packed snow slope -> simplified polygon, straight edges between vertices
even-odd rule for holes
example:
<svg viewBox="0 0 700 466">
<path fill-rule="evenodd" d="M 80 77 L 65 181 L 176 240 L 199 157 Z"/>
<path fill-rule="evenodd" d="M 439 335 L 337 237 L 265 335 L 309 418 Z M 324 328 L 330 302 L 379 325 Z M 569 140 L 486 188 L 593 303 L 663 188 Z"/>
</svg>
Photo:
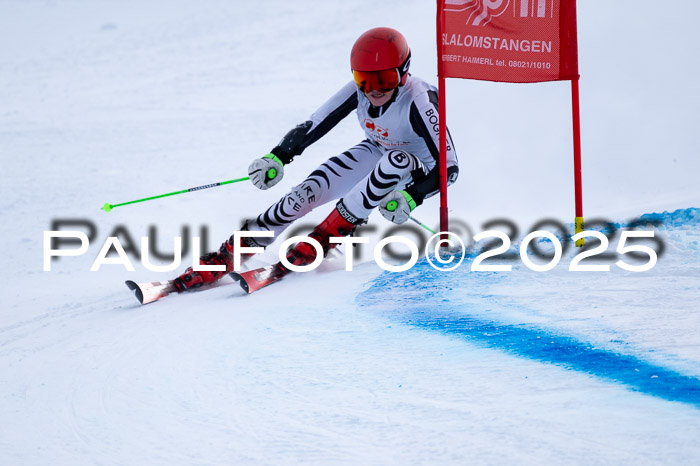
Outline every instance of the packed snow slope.
<svg viewBox="0 0 700 466">
<path fill-rule="evenodd" d="M 585 261 L 610 265 L 610 272 L 569 272 L 576 250 L 552 220 L 569 228 L 573 215 L 570 92 L 568 82 L 516 85 L 449 80 L 447 119 L 461 163 L 460 179 L 450 191 L 450 213 L 454 226 L 472 234 L 495 227 L 512 235 L 512 246 L 509 272 L 471 272 L 483 242 L 473 244 L 463 264 L 453 272 L 437 272 L 423 259 L 405 273 L 384 272 L 371 258 L 371 245 L 392 227 L 375 212 L 365 233 L 372 243 L 361 250 L 353 272 L 343 272 L 344 257 L 337 254 L 315 272 L 294 275 L 249 297 L 227 279 L 219 286 L 140 307 L 122 281 L 166 280 L 178 272 L 150 273 L 139 261 L 140 238 L 147 235 L 164 255 L 172 253 L 173 237 L 201 236 L 211 250 L 329 157 L 356 143 L 362 136 L 353 115 L 295 160 L 276 189 L 264 192 L 243 183 L 102 211 L 102 206 L 244 176 L 251 160 L 264 154 L 349 79 L 349 51 L 357 35 L 381 24 L 402 30 L 413 50 L 412 73 L 435 82 L 434 2 L 224 1 L 150 1 L 6 0 L 0 3 L 0 227 L 3 274 L 0 314 L 0 456 L 1 464 L 586 464 L 693 464 L 700 456 L 700 245 L 697 133 L 697 4 L 687 0 L 665 9 L 650 1 L 578 2 L 582 110 L 584 203 L 587 224 L 610 235 L 609 256 Z M 526 268 L 516 249 L 523 236 L 544 219 L 566 247 L 559 265 L 545 273 Z M 654 231 L 655 239 L 640 242 L 656 250 L 659 262 L 647 272 L 626 272 L 615 261 L 644 262 L 615 252 L 624 229 Z M 54 259 L 44 272 L 44 231 L 59 228 L 91 233 L 87 254 Z M 110 263 L 89 271 L 108 236 L 119 236 L 136 271 Z M 414 215 L 433 227 L 437 222 L 438 199 L 429 199 Z M 304 231 L 328 214 L 327 205 L 310 214 Z M 279 240 L 254 265 L 274 261 Z M 177 271 L 192 261 L 191 242 Z M 424 233 L 398 231 L 418 241 Z M 536 243 L 547 253 L 551 243 Z"/>
</svg>

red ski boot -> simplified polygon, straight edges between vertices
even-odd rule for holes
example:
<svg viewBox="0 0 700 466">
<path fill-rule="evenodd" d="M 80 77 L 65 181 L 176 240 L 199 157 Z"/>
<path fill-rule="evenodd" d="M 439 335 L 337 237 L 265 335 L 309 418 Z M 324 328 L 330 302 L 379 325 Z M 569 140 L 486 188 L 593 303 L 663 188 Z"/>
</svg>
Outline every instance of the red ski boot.
<svg viewBox="0 0 700 466">
<path fill-rule="evenodd" d="M 322 245 L 324 257 L 326 257 L 330 249 L 334 248 L 339 244 L 335 243 L 330 243 L 330 237 L 342 237 L 349 236 L 353 234 L 358 225 L 365 223 L 365 220 L 356 218 L 347 211 L 341 201 L 326 219 L 313 230 L 308 236 L 318 241 Z M 291 263 L 297 266 L 303 266 L 311 263 L 316 259 L 317 253 L 316 249 L 310 244 L 305 242 L 300 242 L 287 252 L 287 260 Z"/>
<path fill-rule="evenodd" d="M 226 265 L 226 271 L 194 271 L 192 267 L 187 268 L 185 272 L 173 281 L 178 292 L 181 292 L 199 287 L 206 284 L 214 283 L 228 273 L 232 272 L 234 268 L 233 258 L 234 242 L 234 238 L 232 235 L 227 241 L 223 243 L 218 251 L 209 253 L 200 257 L 200 264 L 207 265 Z M 241 264 L 245 263 L 253 254 L 242 253 L 241 256 Z M 249 246 L 241 238 L 239 247 L 245 247 Z"/>
</svg>

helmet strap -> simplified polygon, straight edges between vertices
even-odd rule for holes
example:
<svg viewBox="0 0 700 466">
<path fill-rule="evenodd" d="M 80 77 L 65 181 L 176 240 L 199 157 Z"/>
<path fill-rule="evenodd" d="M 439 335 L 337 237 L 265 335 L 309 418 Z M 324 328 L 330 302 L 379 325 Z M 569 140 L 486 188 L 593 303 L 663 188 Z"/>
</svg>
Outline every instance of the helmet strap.
<svg viewBox="0 0 700 466">
<path fill-rule="evenodd" d="M 405 83 L 409 74 L 410 63 L 411 59 L 411 52 L 409 48 L 408 55 L 402 64 L 398 68 L 399 75 L 400 79 L 400 86 L 403 86 Z"/>
</svg>

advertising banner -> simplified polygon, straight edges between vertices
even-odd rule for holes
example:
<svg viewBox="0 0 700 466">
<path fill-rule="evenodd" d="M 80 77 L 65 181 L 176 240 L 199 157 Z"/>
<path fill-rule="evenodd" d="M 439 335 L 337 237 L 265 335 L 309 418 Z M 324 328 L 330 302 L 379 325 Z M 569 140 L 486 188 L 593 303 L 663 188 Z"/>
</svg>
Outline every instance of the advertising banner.
<svg viewBox="0 0 700 466">
<path fill-rule="evenodd" d="M 575 0 L 443 0 L 443 26 L 438 59 L 442 77 L 446 77 L 522 83 L 561 80 L 576 80 L 578 76 L 576 17 Z"/>
</svg>

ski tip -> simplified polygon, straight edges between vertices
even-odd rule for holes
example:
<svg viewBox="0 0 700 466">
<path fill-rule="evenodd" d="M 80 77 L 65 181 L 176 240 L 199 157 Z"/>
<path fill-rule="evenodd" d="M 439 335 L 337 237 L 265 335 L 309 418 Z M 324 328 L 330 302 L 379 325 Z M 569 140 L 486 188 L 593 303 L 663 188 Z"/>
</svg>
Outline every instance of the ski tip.
<svg viewBox="0 0 700 466">
<path fill-rule="evenodd" d="M 250 293 L 248 284 L 246 280 L 238 273 L 234 272 L 232 272 L 229 274 L 234 281 L 239 282 L 240 285 L 243 290 L 248 294 Z"/>
<path fill-rule="evenodd" d="M 124 282 L 130 290 L 133 291 L 140 304 L 143 304 L 143 297 L 144 299 L 143 293 L 138 284 L 133 281 L 129 280 L 128 280 Z"/>
</svg>

